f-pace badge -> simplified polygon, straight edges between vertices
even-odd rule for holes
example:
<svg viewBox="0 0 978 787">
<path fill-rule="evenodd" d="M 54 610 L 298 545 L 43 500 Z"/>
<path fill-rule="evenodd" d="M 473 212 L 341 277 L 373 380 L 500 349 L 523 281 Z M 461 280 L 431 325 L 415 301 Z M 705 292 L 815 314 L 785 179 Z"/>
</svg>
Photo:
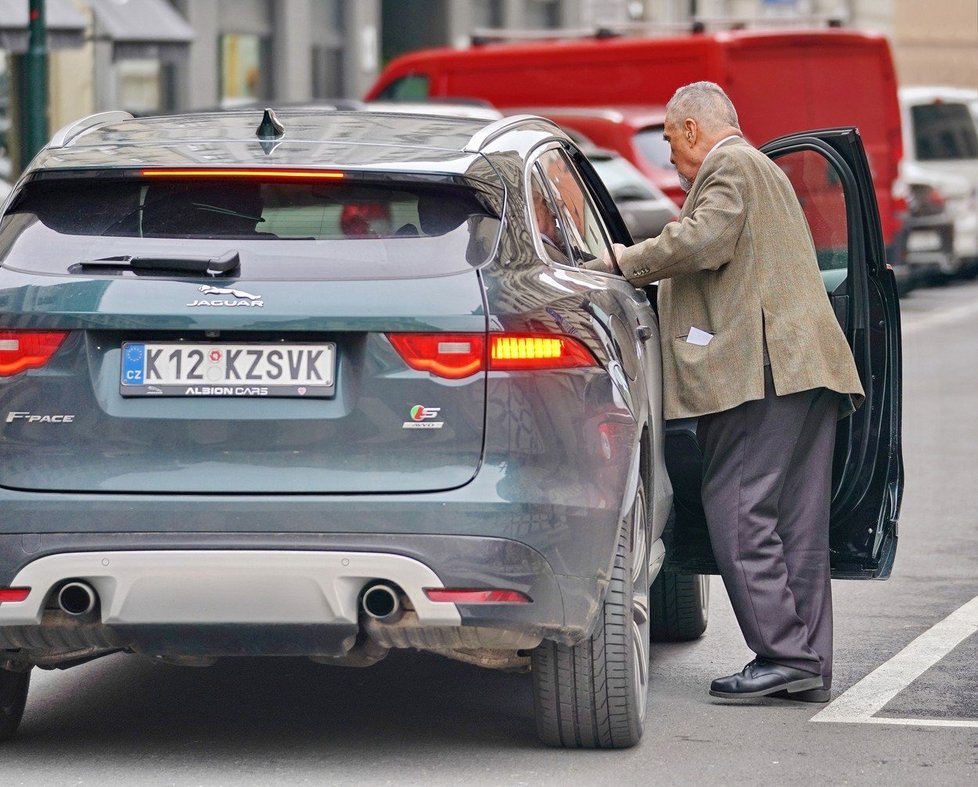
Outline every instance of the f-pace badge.
<svg viewBox="0 0 978 787">
<path fill-rule="evenodd" d="M 444 421 L 435 420 L 439 418 L 441 408 L 435 407 L 429 407 L 421 405 L 414 405 L 410 411 L 410 416 L 411 420 L 403 422 L 402 429 L 441 429 L 444 425 Z"/>
<path fill-rule="evenodd" d="M 186 305 L 190 307 L 210 306 L 215 307 L 244 307 L 248 308 L 263 307 L 264 303 L 261 295 L 257 295 L 238 289 L 217 287 L 206 285 L 198 286 L 198 291 L 205 295 L 220 296 L 230 296 L 230 297 L 207 299 L 196 299 Z"/>
<path fill-rule="evenodd" d="M 38 414 L 27 411 L 9 411 L 5 419 L 6 423 L 13 423 L 18 421 L 22 421 L 28 424 L 69 424 L 74 422 L 75 414 Z"/>
</svg>

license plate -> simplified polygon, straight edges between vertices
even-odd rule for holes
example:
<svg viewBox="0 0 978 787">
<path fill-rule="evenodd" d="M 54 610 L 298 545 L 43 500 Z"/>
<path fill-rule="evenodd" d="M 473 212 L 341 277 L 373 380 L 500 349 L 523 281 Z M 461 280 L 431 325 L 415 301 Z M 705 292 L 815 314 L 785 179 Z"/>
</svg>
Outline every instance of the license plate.
<svg viewBox="0 0 978 787">
<path fill-rule="evenodd" d="M 220 344 L 127 342 L 123 344 L 120 389 L 122 396 L 241 397 L 329 397 L 335 393 L 335 343 L 273 343 Z"/>
<path fill-rule="evenodd" d="M 910 233 L 907 239 L 907 250 L 913 252 L 933 251 L 940 250 L 942 245 L 942 239 L 940 233 L 933 231 L 916 231 Z"/>
</svg>

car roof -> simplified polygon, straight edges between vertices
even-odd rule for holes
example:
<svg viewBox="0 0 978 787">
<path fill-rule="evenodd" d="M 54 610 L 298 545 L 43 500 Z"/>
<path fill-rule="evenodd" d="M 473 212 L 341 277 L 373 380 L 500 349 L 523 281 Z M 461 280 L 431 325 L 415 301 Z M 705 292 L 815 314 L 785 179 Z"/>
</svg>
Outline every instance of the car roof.
<svg viewBox="0 0 978 787">
<path fill-rule="evenodd" d="M 662 125 L 665 119 L 666 107 L 659 105 L 637 105 L 633 106 L 598 107 L 588 106 L 537 106 L 506 109 L 507 114 L 523 113 L 539 115 L 546 118 L 551 118 L 558 122 L 571 118 L 584 119 L 601 122 L 610 125 L 623 125 L 637 130 L 650 126 Z"/>
<path fill-rule="evenodd" d="M 432 100 L 411 102 L 398 100 L 399 101 L 380 101 L 364 102 L 362 107 L 365 111 L 378 112 L 388 112 L 462 117 L 480 120 L 495 120 L 503 118 L 504 114 L 486 102 L 471 100 L 466 101 L 456 100 Z"/>
<path fill-rule="evenodd" d="M 340 111 L 328 109 L 289 108 L 275 114 L 285 134 L 260 140 L 257 133 L 264 111 L 253 109 L 135 118 L 121 112 L 101 113 L 61 129 L 38 157 L 31 169 L 111 169 L 149 167 L 209 167 L 354 168 L 415 171 L 433 169 L 448 172 L 466 172 L 483 141 L 506 126 L 519 124 L 520 118 L 495 120 L 385 111 Z"/>
</svg>

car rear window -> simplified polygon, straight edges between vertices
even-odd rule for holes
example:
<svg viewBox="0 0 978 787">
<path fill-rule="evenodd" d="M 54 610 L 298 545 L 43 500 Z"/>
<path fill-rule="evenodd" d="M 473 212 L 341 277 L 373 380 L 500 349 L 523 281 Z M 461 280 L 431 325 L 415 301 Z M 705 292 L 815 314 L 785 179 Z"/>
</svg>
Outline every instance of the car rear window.
<svg viewBox="0 0 978 787">
<path fill-rule="evenodd" d="M 936 103 L 913 106 L 911 110 L 913 122 L 915 150 L 917 161 L 939 161 L 978 158 L 978 135 L 975 122 L 967 106 L 961 103 Z"/>
<path fill-rule="evenodd" d="M 233 249 L 251 269 L 245 275 L 294 275 L 286 266 L 300 266 L 304 275 L 342 277 L 436 274 L 461 266 L 483 264 L 494 251 L 500 223 L 486 199 L 477 190 L 465 186 L 419 182 L 368 183 L 247 179 L 167 179 L 121 178 L 117 180 L 40 180 L 27 184 L 0 224 L 0 248 L 8 249 L 3 265 L 55 273 L 87 260 L 122 255 L 199 253 L 217 256 Z M 396 260 L 402 269 L 396 272 L 376 262 Z"/>
</svg>

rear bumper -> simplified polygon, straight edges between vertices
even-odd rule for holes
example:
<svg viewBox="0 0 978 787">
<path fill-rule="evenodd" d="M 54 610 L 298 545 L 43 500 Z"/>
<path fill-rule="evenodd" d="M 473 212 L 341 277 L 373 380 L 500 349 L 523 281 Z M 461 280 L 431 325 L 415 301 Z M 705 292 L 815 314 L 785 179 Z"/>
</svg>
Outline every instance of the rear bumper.
<svg viewBox="0 0 978 787">
<path fill-rule="evenodd" d="M 58 588 L 70 579 L 84 582 L 93 588 L 99 600 L 101 622 L 106 625 L 310 625 L 323 623 L 356 625 L 359 616 L 358 601 L 364 587 L 379 580 L 404 589 L 422 623 L 430 625 L 460 625 L 461 619 L 454 604 L 429 602 L 423 590 L 444 587 L 437 575 L 421 562 L 400 555 L 351 551 L 215 550 L 102 550 L 46 555 L 26 564 L 11 581 L 11 586 L 31 588 L 29 596 L 22 602 L 0 604 L 0 626 L 41 624 L 45 608 Z"/>
<path fill-rule="evenodd" d="M 613 463 L 588 464 L 590 455 L 542 451 L 507 462 L 484 462 L 477 476 L 464 486 L 432 493 L 341 495 L 188 495 L 34 492 L 0 489 L 0 587 L 31 586 L 32 611 L 14 616 L 14 602 L 0 603 L 0 663 L 5 650 L 19 650 L 18 661 L 57 666 L 120 649 L 165 656 L 306 655 L 336 659 L 360 648 L 366 635 L 379 646 L 525 651 L 544 638 L 572 645 L 590 636 L 607 589 L 625 506 L 630 505 L 639 465 L 630 423 L 611 433 Z M 399 585 L 413 608 L 397 629 L 371 630 L 357 603 L 364 586 L 376 581 Z M 532 603 L 436 605 L 426 600 L 424 587 L 516 590 Z M 74 619 L 54 608 L 53 595 L 67 580 L 86 580 L 105 599 L 91 619 Z M 277 601 L 263 610 L 252 600 L 258 592 Z M 437 608 L 443 618 L 421 617 Z"/>
<path fill-rule="evenodd" d="M 350 651 L 366 621 L 358 606 L 363 588 L 379 580 L 402 588 L 412 611 L 412 624 L 423 631 L 441 630 L 458 642 L 460 629 L 494 630 L 524 645 L 546 638 L 570 644 L 588 637 L 607 584 L 601 576 L 579 577 L 558 574 L 538 550 L 510 539 L 466 536 L 338 534 L 96 533 L 0 536 L 1 586 L 32 588 L 25 602 L 0 604 L 0 649 L 28 648 L 37 663 L 57 655 L 125 648 L 155 655 L 300 655 L 339 657 Z M 507 588 L 526 594 L 531 603 L 459 605 L 428 600 L 424 588 Z M 94 587 L 100 603 L 90 616 L 74 619 L 53 608 L 56 591 L 68 580 L 81 580 Z"/>
</svg>

